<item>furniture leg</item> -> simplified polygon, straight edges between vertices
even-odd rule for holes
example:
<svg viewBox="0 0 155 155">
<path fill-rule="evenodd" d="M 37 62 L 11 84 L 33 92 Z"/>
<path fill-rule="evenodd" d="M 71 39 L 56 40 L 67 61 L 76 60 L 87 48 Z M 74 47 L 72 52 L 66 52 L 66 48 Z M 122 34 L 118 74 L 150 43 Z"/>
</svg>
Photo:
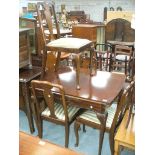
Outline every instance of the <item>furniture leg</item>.
<svg viewBox="0 0 155 155">
<path fill-rule="evenodd" d="M 92 77 L 93 74 L 92 72 L 93 68 L 92 70 L 93 66 L 93 61 L 94 49 L 92 47 L 90 50 L 90 74 Z"/>
<path fill-rule="evenodd" d="M 32 101 L 32 105 L 31 103 L 32 107 L 33 116 L 36 124 L 36 125 L 39 135 L 41 135 L 40 132 L 40 124 L 38 122 L 41 120 L 37 118 L 39 117 L 38 116 L 36 108 L 34 101 Z M 33 98 L 33 100 L 34 100 L 34 99 Z"/>
<path fill-rule="evenodd" d="M 80 88 L 79 81 L 79 79 L 80 65 L 80 58 L 81 54 L 77 54 L 75 55 L 76 67 L 76 87 L 79 91 Z"/>
<path fill-rule="evenodd" d="M 29 97 L 30 95 L 28 83 L 24 83 L 26 82 L 22 83 L 22 90 L 24 97 L 26 108 L 26 112 L 27 116 L 30 129 L 31 133 L 33 133 L 35 131 L 33 121 L 31 108 L 30 103 L 30 98 Z"/>
<path fill-rule="evenodd" d="M 113 155 L 114 153 L 114 129 L 111 129 L 109 133 L 109 140 L 111 153 Z"/>
<path fill-rule="evenodd" d="M 98 155 L 101 155 L 102 148 L 104 135 L 104 132 L 101 128 L 100 132 L 99 141 L 99 150 Z"/>
<path fill-rule="evenodd" d="M 84 123 L 83 126 L 83 132 L 86 132 L 85 125 Z"/>
<path fill-rule="evenodd" d="M 108 114 L 106 111 L 105 114 L 97 113 L 96 112 L 97 117 L 99 120 L 101 124 L 100 132 L 99 141 L 99 150 L 98 155 L 101 155 L 103 141 L 105 129 L 106 127 L 106 122 Z"/>
<path fill-rule="evenodd" d="M 61 52 L 58 52 L 57 59 L 56 59 L 55 72 L 57 72 L 60 60 L 61 54 Z"/>
<path fill-rule="evenodd" d="M 119 153 L 119 143 L 120 142 L 116 141 L 115 142 L 114 155 L 118 155 Z"/>
<path fill-rule="evenodd" d="M 65 126 L 65 147 L 68 148 L 69 138 L 69 125 L 67 123 Z"/>
<path fill-rule="evenodd" d="M 101 72 L 102 69 L 102 57 L 100 53 L 99 58 L 99 68 Z"/>
<path fill-rule="evenodd" d="M 76 138 L 76 142 L 75 146 L 77 147 L 79 143 L 79 138 L 78 131 L 80 127 L 80 123 L 76 121 L 75 120 L 74 126 L 74 130 Z"/>
</svg>

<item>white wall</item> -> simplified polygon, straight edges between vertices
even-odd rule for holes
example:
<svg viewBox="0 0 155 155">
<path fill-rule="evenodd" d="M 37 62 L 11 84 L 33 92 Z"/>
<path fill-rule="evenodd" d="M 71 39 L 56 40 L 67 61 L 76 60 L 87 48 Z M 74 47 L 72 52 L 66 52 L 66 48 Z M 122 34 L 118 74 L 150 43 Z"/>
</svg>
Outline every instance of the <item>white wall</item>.
<svg viewBox="0 0 155 155">
<path fill-rule="evenodd" d="M 98 22 L 102 22 L 103 20 L 103 15 L 104 7 L 109 7 L 107 8 L 113 7 L 115 9 L 119 6 L 121 6 L 123 10 L 130 11 L 134 11 L 135 7 L 135 0 L 53 0 L 55 3 L 55 7 L 56 11 L 60 12 L 61 10 L 61 4 L 65 4 L 66 5 L 66 9 L 67 11 L 84 10 L 86 14 L 90 14 L 90 19 L 91 19 Z M 38 0 L 20 0 L 20 7 L 24 5 L 24 6 L 27 5 L 28 2 L 35 2 Z"/>
<path fill-rule="evenodd" d="M 115 9 L 119 6 L 121 6 L 123 10 L 130 11 L 134 11 L 135 7 L 135 0 L 54 0 L 56 7 L 56 11 L 60 11 L 61 9 L 61 4 L 65 4 L 66 6 L 66 10 L 69 11 L 80 10 L 84 10 L 86 14 L 90 14 L 90 19 L 94 20 L 95 21 L 102 22 L 103 20 L 103 15 L 104 7 L 109 7 L 107 8 L 113 7 Z"/>
</svg>

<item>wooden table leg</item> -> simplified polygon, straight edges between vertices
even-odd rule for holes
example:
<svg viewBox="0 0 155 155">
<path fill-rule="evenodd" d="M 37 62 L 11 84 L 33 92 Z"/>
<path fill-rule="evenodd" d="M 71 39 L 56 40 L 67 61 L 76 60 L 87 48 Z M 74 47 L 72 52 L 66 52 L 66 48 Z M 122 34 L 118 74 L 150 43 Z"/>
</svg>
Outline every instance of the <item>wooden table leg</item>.
<svg viewBox="0 0 155 155">
<path fill-rule="evenodd" d="M 35 131 L 33 121 L 31 108 L 30 103 L 29 93 L 30 95 L 28 83 L 24 82 L 23 84 L 22 82 L 22 92 L 24 97 L 26 108 L 26 114 L 27 116 L 30 129 L 30 132 L 33 133 Z"/>
<path fill-rule="evenodd" d="M 119 142 L 117 141 L 115 141 L 114 150 L 114 155 L 119 155 Z"/>
<path fill-rule="evenodd" d="M 90 74 L 92 77 L 93 73 L 93 61 L 94 49 L 92 47 L 90 50 Z"/>
<path fill-rule="evenodd" d="M 81 54 L 80 53 L 75 55 L 76 67 L 76 87 L 79 91 L 80 88 L 79 81 L 79 79 L 80 65 L 80 58 Z"/>
<path fill-rule="evenodd" d="M 57 59 L 56 59 L 55 72 L 57 72 L 59 66 L 61 54 L 61 52 L 58 52 Z"/>
</svg>

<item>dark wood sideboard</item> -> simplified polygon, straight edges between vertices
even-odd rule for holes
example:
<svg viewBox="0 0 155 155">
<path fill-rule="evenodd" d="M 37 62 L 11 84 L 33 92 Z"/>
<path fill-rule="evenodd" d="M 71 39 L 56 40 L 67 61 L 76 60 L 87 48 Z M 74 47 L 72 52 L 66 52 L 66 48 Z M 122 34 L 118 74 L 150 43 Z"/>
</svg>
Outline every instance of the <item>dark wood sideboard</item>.
<svg viewBox="0 0 155 155">
<path fill-rule="evenodd" d="M 29 47 L 29 30 L 32 30 L 29 28 L 20 28 L 19 31 L 19 68 L 22 68 L 28 65 L 29 65 L 30 68 L 32 66 L 31 61 L 31 53 Z"/>
</svg>

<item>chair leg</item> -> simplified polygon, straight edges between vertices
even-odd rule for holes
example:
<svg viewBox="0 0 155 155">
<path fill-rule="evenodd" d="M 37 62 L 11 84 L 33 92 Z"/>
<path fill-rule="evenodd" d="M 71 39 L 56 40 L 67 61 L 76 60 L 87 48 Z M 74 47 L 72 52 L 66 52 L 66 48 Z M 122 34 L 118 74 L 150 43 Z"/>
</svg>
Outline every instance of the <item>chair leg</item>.
<svg viewBox="0 0 155 155">
<path fill-rule="evenodd" d="M 109 134 L 109 141 L 110 145 L 111 155 L 115 154 L 114 153 L 114 130 L 112 128 Z"/>
<path fill-rule="evenodd" d="M 38 122 L 38 134 L 39 138 L 42 138 L 43 126 L 43 121 L 42 120 Z"/>
<path fill-rule="evenodd" d="M 85 124 L 83 124 L 83 132 L 86 132 Z"/>
<path fill-rule="evenodd" d="M 65 126 L 65 147 L 68 148 L 69 140 L 69 125 L 67 123 Z"/>
<path fill-rule="evenodd" d="M 36 103 L 32 102 L 31 106 L 32 108 L 32 112 L 34 119 L 37 129 L 40 127 L 38 125 L 37 112 L 34 104 Z"/>
<path fill-rule="evenodd" d="M 74 126 L 74 130 L 76 138 L 76 141 L 75 146 L 77 147 L 79 143 L 79 138 L 78 131 L 80 127 L 80 123 L 76 121 L 75 120 Z"/>
<path fill-rule="evenodd" d="M 104 136 L 104 130 L 101 129 L 100 131 L 99 142 L 99 150 L 98 155 L 101 155 L 102 148 Z"/>
</svg>

